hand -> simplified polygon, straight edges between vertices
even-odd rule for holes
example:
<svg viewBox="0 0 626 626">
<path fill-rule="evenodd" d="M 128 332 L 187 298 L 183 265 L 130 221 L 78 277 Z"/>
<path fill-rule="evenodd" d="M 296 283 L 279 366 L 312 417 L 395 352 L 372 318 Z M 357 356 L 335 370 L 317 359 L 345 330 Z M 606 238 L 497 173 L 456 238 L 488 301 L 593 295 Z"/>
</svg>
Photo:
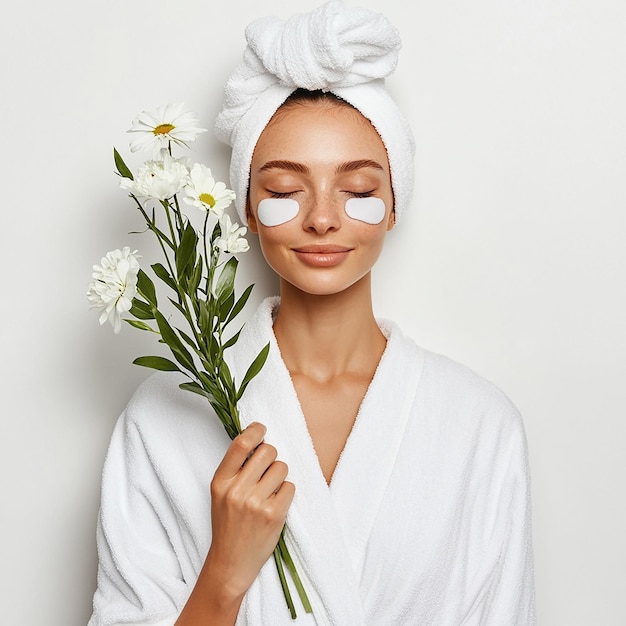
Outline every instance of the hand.
<svg viewBox="0 0 626 626">
<path fill-rule="evenodd" d="M 219 574 L 220 581 L 230 593 L 243 596 L 275 548 L 285 521 L 288 508 L 293 498 L 295 489 L 293 484 L 285 481 L 288 471 L 286 464 L 277 460 L 277 450 L 263 441 L 267 429 L 262 424 L 253 423 L 234 439 L 216 471 L 211 484 L 213 537 L 207 560 L 207 567 Z"/>
</svg>

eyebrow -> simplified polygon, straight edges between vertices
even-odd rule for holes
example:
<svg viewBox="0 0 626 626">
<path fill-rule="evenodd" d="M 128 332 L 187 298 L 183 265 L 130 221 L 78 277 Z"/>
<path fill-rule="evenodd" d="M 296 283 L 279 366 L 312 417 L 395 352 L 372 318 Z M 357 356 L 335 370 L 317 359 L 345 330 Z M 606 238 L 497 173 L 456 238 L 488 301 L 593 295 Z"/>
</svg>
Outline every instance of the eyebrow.
<svg viewBox="0 0 626 626">
<path fill-rule="evenodd" d="M 301 163 L 285 160 L 274 160 L 264 163 L 259 169 L 260 173 L 274 169 L 281 169 L 306 174 L 310 174 L 310 169 L 305 165 Z M 336 169 L 336 173 L 345 173 L 367 168 L 373 168 L 383 171 L 384 169 L 380 163 L 370 159 L 362 159 L 360 160 L 350 161 L 340 164 Z"/>
<path fill-rule="evenodd" d="M 361 159 L 363 160 L 351 161 L 342 164 L 337 167 L 336 173 L 343 173 L 355 171 L 360 169 L 371 168 L 377 169 L 382 171 L 384 169 L 381 164 L 373 160 L 369 159 Z"/>
<path fill-rule="evenodd" d="M 281 169 L 307 174 L 311 172 L 308 167 L 300 163 L 286 160 L 273 160 L 267 162 L 259 168 L 259 171 L 262 172 L 268 171 L 274 169 Z"/>
</svg>

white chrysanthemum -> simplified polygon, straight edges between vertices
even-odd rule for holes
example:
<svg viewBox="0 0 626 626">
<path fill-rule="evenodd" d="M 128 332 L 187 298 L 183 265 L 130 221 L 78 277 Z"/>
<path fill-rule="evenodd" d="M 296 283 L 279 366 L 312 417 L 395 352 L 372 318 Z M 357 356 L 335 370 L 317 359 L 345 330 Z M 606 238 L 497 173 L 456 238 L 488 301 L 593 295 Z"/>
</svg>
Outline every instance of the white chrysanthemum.
<svg viewBox="0 0 626 626">
<path fill-rule="evenodd" d="M 121 329 L 121 315 L 129 311 L 132 305 L 132 300 L 136 294 L 137 276 L 140 268 L 136 251 L 131 252 L 129 247 L 124 247 L 122 251 L 118 249 L 110 252 L 102 258 L 99 265 L 94 265 L 93 280 L 90 284 L 86 295 L 93 308 L 101 310 L 99 320 L 100 326 L 109 320 L 115 333 L 119 333 Z"/>
<path fill-rule="evenodd" d="M 240 227 L 238 223 L 232 223 L 228 215 L 224 214 L 220 219 L 221 235 L 216 241 L 216 244 L 222 251 L 234 254 L 245 252 L 249 249 L 249 244 L 243 236 L 247 233 L 247 227 Z"/>
<path fill-rule="evenodd" d="M 151 198 L 159 200 L 166 200 L 175 195 L 189 181 L 189 170 L 187 166 L 187 159 L 174 159 L 166 153 L 161 161 L 146 161 L 138 171 L 133 180 L 126 178 L 122 178 L 119 186 L 129 191 L 138 198 Z"/>
<path fill-rule="evenodd" d="M 141 149 L 152 149 L 154 154 L 168 149 L 170 142 L 185 146 L 196 138 L 199 133 L 206 132 L 207 129 L 197 127 L 199 120 L 194 113 L 184 111 L 185 103 L 176 103 L 159 106 L 155 112 L 143 111 L 136 116 L 127 132 L 135 134 L 129 143 L 132 153 Z"/>
<path fill-rule="evenodd" d="M 224 211 L 232 202 L 235 198 L 235 192 L 227 188 L 223 182 L 216 182 L 209 168 L 202 164 L 195 163 L 191 169 L 189 176 L 189 181 L 184 190 L 183 200 L 187 203 L 205 211 L 208 210 L 216 214 L 219 219 L 222 216 Z"/>
</svg>

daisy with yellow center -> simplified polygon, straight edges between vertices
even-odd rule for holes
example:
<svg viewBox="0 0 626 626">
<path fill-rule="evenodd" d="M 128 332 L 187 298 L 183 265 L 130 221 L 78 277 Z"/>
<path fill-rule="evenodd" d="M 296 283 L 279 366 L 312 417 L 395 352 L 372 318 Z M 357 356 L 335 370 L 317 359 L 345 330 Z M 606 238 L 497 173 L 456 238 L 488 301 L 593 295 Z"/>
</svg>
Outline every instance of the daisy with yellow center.
<svg viewBox="0 0 626 626">
<path fill-rule="evenodd" d="M 196 162 L 191 169 L 189 175 L 189 181 L 183 190 L 184 194 L 183 199 L 186 203 L 204 211 L 210 211 L 219 217 L 223 215 L 224 211 L 232 202 L 235 198 L 235 192 L 227 188 L 223 182 L 216 182 L 209 168 L 202 164 Z"/>
<path fill-rule="evenodd" d="M 167 151 L 172 143 L 188 147 L 188 143 L 196 139 L 197 135 L 208 130 L 197 126 L 199 120 L 192 112 L 186 112 L 184 103 L 175 103 L 159 106 L 154 112 L 146 111 L 139 113 L 133 121 L 128 132 L 134 135 L 129 144 L 132 152 L 145 149 L 149 149 L 156 153 Z"/>
</svg>

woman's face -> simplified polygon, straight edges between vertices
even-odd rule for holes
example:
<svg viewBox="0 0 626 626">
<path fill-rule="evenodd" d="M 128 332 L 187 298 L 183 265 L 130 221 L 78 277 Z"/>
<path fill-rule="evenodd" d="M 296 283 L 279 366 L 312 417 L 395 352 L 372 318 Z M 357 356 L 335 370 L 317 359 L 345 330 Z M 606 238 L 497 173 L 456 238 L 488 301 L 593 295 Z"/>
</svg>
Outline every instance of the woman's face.
<svg viewBox="0 0 626 626">
<path fill-rule="evenodd" d="M 250 231 L 258 233 L 262 251 L 268 263 L 284 281 L 305 292 L 316 295 L 330 295 L 344 291 L 369 274 L 382 249 L 386 232 L 393 227 L 393 198 L 387 153 L 381 139 L 369 121 L 353 108 L 326 102 L 307 102 L 282 108 L 261 134 L 252 157 L 248 206 Z M 267 199 L 290 199 L 291 220 L 272 226 L 264 213 L 259 217 L 259 203 Z M 365 222 L 361 206 L 379 206 L 382 218 L 378 223 Z M 354 198 L 374 198 L 379 200 L 355 201 L 348 206 L 358 208 L 351 218 L 346 212 L 346 202 Z M 286 202 L 266 202 L 262 207 L 279 207 Z"/>
</svg>

